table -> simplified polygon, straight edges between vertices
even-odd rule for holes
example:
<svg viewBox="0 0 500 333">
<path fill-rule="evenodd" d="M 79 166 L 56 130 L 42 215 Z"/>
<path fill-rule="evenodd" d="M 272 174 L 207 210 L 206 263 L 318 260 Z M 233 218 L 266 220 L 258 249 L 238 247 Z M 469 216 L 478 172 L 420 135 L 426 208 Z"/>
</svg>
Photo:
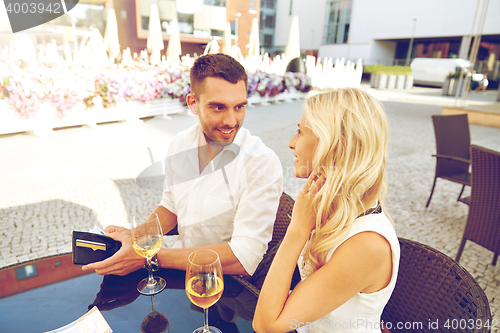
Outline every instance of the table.
<svg viewBox="0 0 500 333">
<path fill-rule="evenodd" d="M 62 327 L 79 318 L 94 306 L 97 306 L 114 332 L 140 332 L 141 323 L 152 310 L 150 297 L 139 294 L 136 288 L 139 281 L 148 275 L 144 268 L 123 277 L 111 275 L 102 277 L 94 273 L 81 276 L 35 289 L 0 299 L 0 332 L 43 332 Z M 184 289 L 185 272 L 171 269 L 160 269 L 153 275 L 163 277 L 167 283 L 166 289 L 154 296 L 156 310 L 166 316 L 169 322 L 169 333 L 190 332 L 203 325 L 203 312 L 189 301 Z M 251 323 L 257 299 L 255 295 L 230 276 L 224 275 L 225 288 L 221 298 L 209 311 L 209 325 L 217 327 L 224 333 L 239 332 L 254 332 Z"/>
</svg>

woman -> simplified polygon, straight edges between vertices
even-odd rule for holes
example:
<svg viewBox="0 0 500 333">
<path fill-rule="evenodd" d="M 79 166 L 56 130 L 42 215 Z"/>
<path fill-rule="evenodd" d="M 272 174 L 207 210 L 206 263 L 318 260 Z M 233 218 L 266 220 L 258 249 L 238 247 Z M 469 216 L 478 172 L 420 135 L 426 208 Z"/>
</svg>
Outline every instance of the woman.
<svg viewBox="0 0 500 333">
<path fill-rule="evenodd" d="M 353 88 L 344 88 L 310 97 L 304 103 L 304 113 L 298 125 L 298 131 L 288 144 L 294 152 L 294 176 L 308 179 L 297 196 L 289 227 L 266 278 L 256 308 L 253 325 L 256 332 L 286 332 L 296 329 L 300 332 L 381 332 L 380 316 L 395 287 L 399 263 L 399 243 L 392 224 L 381 207 L 386 193 L 386 156 L 388 136 L 388 126 L 385 114 L 380 104 L 372 97 L 361 90 Z M 298 262 L 302 280 L 289 294 L 292 275 Z"/>
</svg>

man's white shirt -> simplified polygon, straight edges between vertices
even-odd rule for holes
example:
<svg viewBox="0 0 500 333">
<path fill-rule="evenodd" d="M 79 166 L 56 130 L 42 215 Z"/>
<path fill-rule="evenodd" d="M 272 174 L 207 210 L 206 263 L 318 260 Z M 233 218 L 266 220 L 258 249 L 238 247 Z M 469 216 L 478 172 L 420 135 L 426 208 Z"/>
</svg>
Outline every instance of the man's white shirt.
<svg viewBox="0 0 500 333">
<path fill-rule="evenodd" d="M 226 146 L 205 168 L 200 175 L 198 149 L 203 134 L 201 126 L 197 124 L 175 136 L 168 149 L 165 165 L 166 184 L 160 204 L 176 215 L 179 233 L 179 241 L 173 246 L 185 248 L 227 243 L 249 275 L 253 274 L 266 251 L 268 243 L 271 239 L 275 217 L 283 189 L 281 164 L 276 154 L 262 143 L 261 139 L 251 135 L 249 131 L 242 127 L 238 132 L 232 144 Z"/>
</svg>

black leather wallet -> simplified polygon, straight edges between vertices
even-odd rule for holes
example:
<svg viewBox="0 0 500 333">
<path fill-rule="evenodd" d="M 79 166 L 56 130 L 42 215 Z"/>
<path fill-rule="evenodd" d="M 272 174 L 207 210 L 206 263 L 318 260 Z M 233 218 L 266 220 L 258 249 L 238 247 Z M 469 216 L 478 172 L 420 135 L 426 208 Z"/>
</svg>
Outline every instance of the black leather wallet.
<svg viewBox="0 0 500 333">
<path fill-rule="evenodd" d="M 121 248 L 121 242 L 115 240 L 107 236 L 87 232 L 73 231 L 72 242 L 72 251 L 73 263 L 79 265 L 84 265 L 95 262 L 101 261 L 111 256 Z"/>
</svg>

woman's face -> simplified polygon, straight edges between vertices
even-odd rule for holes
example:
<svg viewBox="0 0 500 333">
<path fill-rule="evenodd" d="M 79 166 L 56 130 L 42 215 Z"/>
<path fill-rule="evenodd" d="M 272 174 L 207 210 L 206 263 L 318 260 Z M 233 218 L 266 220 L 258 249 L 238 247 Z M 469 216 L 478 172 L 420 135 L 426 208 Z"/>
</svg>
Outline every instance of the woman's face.
<svg viewBox="0 0 500 333">
<path fill-rule="evenodd" d="M 289 148 L 294 151 L 294 169 L 293 173 L 295 177 L 302 178 L 307 178 L 313 170 L 312 163 L 314 153 L 317 143 L 317 138 L 309 127 L 306 126 L 304 116 L 302 116 L 298 125 L 298 131 L 289 142 Z"/>
</svg>

